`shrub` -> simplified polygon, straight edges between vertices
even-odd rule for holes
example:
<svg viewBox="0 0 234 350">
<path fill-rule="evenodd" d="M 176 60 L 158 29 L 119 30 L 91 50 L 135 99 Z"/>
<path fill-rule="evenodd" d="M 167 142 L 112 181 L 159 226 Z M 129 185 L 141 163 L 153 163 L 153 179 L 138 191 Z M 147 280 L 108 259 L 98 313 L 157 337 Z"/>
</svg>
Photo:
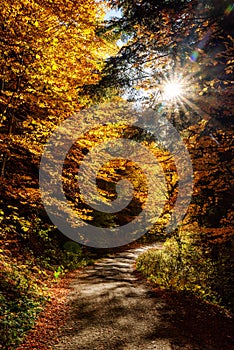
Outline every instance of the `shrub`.
<svg viewBox="0 0 234 350">
<path fill-rule="evenodd" d="M 193 240 L 190 235 L 184 233 L 183 237 L 176 235 L 166 241 L 162 250 L 156 249 L 152 249 L 144 253 L 138 257 L 136 265 L 137 270 L 141 271 L 146 276 L 156 284 L 164 288 L 171 290 L 184 291 L 192 293 L 202 298 L 203 299 L 222 304 L 222 296 L 215 287 L 219 277 L 217 273 L 217 267 L 219 266 L 219 262 L 215 262 L 211 257 L 211 251 L 208 249 L 200 245 L 199 241 Z"/>
</svg>

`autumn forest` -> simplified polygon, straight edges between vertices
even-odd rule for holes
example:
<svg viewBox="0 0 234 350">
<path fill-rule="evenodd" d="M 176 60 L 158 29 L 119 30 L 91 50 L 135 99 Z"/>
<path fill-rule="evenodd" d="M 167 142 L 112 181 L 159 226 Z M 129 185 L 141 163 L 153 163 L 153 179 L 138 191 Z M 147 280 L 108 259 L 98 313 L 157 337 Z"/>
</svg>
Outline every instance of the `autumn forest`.
<svg viewBox="0 0 234 350">
<path fill-rule="evenodd" d="M 153 246 L 136 257 L 135 272 L 161 292 L 186 297 L 216 310 L 233 322 L 234 302 L 233 287 L 234 283 L 233 194 L 233 167 L 232 160 L 233 146 L 232 119 L 233 115 L 234 39 L 234 6 L 231 0 L 53 0 L 1 0 L 0 31 L 0 235 L 1 242 L 0 255 L 0 325 L 1 349 L 53 349 L 39 345 L 32 347 L 22 347 L 44 309 L 53 306 L 54 294 L 74 277 L 74 271 L 80 271 L 102 259 L 135 247 Z M 153 249 L 154 244 L 163 244 L 163 249 Z M 115 349 L 135 349 L 120 346 Z M 106 345 L 105 350 L 113 348 Z"/>
</svg>

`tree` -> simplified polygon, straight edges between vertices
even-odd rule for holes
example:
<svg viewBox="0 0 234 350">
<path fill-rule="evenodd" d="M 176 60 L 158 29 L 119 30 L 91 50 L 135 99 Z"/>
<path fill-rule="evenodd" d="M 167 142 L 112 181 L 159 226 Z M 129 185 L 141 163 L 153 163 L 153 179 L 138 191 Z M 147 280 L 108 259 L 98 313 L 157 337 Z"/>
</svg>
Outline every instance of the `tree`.
<svg viewBox="0 0 234 350">
<path fill-rule="evenodd" d="M 194 200 L 200 211 L 193 216 L 201 219 L 201 225 L 223 225 L 223 219 L 231 209 L 231 204 L 229 200 L 223 200 L 230 197 L 231 180 L 230 175 L 229 154 L 231 150 L 231 135 L 230 128 L 233 105 L 231 83 L 233 75 L 233 30 L 231 24 L 233 17 L 233 6 L 230 1 L 219 2 L 215 0 L 205 1 L 124 1 L 110 0 L 111 5 L 122 10 L 122 18 L 112 20 L 106 27 L 107 31 L 116 27 L 116 31 L 128 36 L 128 42 L 122 47 L 117 55 L 109 59 L 107 67 L 107 76 L 103 78 L 106 84 L 117 84 L 128 95 L 130 100 L 141 100 L 144 105 L 155 109 L 155 113 L 161 113 L 173 123 L 180 131 L 185 139 L 193 159 L 196 189 L 194 193 Z M 182 80 L 184 95 L 178 98 L 178 104 L 171 101 L 163 101 L 163 88 L 167 80 L 172 81 L 177 79 Z M 208 191 L 212 191 L 212 196 L 208 195 Z M 222 210 L 217 209 L 221 206 Z"/>
<path fill-rule="evenodd" d="M 87 84 L 96 84 L 100 78 L 104 59 L 111 53 L 113 54 L 114 46 L 96 34 L 97 27 L 101 20 L 103 15 L 102 7 L 95 1 L 91 0 L 78 2 L 73 0 L 61 1 L 36 1 L 19 0 L 15 1 L 2 1 L 0 25 L 1 38 L 0 47 L 1 53 L 0 70 L 1 74 L 0 79 L 1 88 L 0 99 L 1 126 L 4 135 L 5 143 L 10 142 L 11 136 L 5 136 L 8 128 L 8 135 L 12 134 L 17 128 L 22 134 L 22 126 L 28 133 L 32 126 L 32 119 L 51 121 L 44 126 L 44 139 L 52 127 L 51 122 L 57 123 L 74 111 L 79 109 L 87 103 L 81 95 L 83 86 Z M 7 156 L 4 154 L 1 175 L 4 176 Z M 42 136 L 41 123 L 37 132 Z"/>
<path fill-rule="evenodd" d="M 110 0 L 111 5 L 122 10 L 122 18 L 113 20 L 106 25 L 106 30 L 115 30 L 123 35 L 125 42 L 117 55 L 109 59 L 106 69 L 107 75 L 104 79 L 105 84 L 117 84 L 123 92 L 128 92 L 129 99 L 150 107 L 171 121 L 178 130 L 186 143 L 192 159 L 194 172 L 194 189 L 192 201 L 182 227 L 182 234 L 175 230 L 174 237 L 168 242 L 169 253 L 165 254 L 166 272 L 177 265 L 177 258 L 168 263 L 171 252 L 179 251 L 179 261 L 182 247 L 191 261 L 191 241 L 195 248 L 192 252 L 198 253 L 201 249 L 205 257 L 204 261 L 205 267 L 214 266 L 210 288 L 221 298 L 226 306 L 230 307 L 230 300 L 233 296 L 232 288 L 233 276 L 230 272 L 233 268 L 233 220 L 232 199 L 233 175 L 231 171 L 231 157 L 233 149 L 233 136 L 231 132 L 233 104 L 232 91 L 233 71 L 233 31 L 234 9 L 232 2 L 228 0 L 190 1 L 160 1 L 142 0 L 138 1 Z M 164 90 L 166 82 L 172 83 L 177 81 L 182 84 L 183 93 L 174 98 L 164 98 Z M 199 269 L 199 258 L 192 262 L 193 269 Z M 185 272 L 189 263 L 185 258 Z M 180 283 L 184 283 L 183 278 L 177 277 Z M 193 280 L 197 277 L 192 273 Z M 189 289 L 189 284 L 183 286 Z M 157 277 L 161 273 L 157 270 Z"/>
</svg>

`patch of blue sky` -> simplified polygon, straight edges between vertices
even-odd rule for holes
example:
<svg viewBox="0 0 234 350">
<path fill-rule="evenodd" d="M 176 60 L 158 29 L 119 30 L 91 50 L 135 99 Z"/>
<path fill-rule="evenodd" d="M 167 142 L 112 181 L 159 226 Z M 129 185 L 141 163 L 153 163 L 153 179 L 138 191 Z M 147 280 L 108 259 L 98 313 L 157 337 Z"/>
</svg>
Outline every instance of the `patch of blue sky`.
<svg viewBox="0 0 234 350">
<path fill-rule="evenodd" d="M 122 11 L 120 10 L 112 9 L 110 10 L 109 10 L 106 14 L 104 19 L 106 20 L 110 20 L 114 18 L 121 18 L 122 16 Z"/>
</svg>

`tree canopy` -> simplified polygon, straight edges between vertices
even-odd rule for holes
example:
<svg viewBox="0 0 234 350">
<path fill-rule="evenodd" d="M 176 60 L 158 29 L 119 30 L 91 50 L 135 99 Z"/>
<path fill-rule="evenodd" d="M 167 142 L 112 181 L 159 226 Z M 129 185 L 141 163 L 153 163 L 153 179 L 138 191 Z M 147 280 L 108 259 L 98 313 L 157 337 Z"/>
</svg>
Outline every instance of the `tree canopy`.
<svg viewBox="0 0 234 350">
<path fill-rule="evenodd" d="M 65 140 L 79 131 L 86 130 L 67 152 L 62 169 L 62 187 L 71 209 L 86 223 L 91 223 L 95 229 L 120 227 L 132 221 L 142 212 L 149 190 L 144 172 L 139 165 L 144 157 L 139 156 L 139 164 L 131 161 L 132 151 L 126 159 L 120 158 L 109 160 L 101 166 L 95 180 L 89 178 L 91 172 L 87 169 L 86 191 L 89 197 L 90 182 L 95 183 L 97 191 L 92 200 L 101 196 L 109 205 L 118 196 L 117 185 L 121 179 L 128 179 L 134 187 L 134 197 L 122 212 L 108 213 L 92 209 L 82 197 L 77 179 L 80 165 L 88 153 L 109 139 L 127 139 L 147 148 L 159 163 L 167 185 L 161 188 L 155 180 L 155 191 L 150 206 L 157 211 L 156 203 L 165 200 L 162 214 L 139 242 L 166 241 L 165 250 L 159 254 L 153 252 L 139 260 L 139 268 L 148 272 L 162 287 L 189 292 L 233 311 L 233 273 L 233 214 L 232 195 L 233 179 L 232 164 L 233 142 L 232 126 L 233 106 L 232 92 L 234 66 L 233 53 L 233 35 L 234 7 L 231 0 L 78 0 L 1 0 L 0 7 L 0 204 L 1 243 L 3 247 L 0 251 L 2 275 L 0 297 L 3 304 L 2 329 L 5 349 L 19 344 L 25 331 L 32 326 L 46 293 L 42 286 L 54 283 L 65 271 L 85 265 L 91 259 L 101 253 L 69 240 L 51 222 L 43 205 L 39 185 L 39 169 L 45 146 L 50 136 L 61 124 L 72 116 L 78 115 L 74 129 L 62 129 Z M 175 155 L 161 146 L 152 131 L 156 127 L 160 135 L 167 135 L 167 127 L 176 130 L 191 158 L 193 170 L 193 194 L 185 218 L 176 229 L 168 233 L 165 228 L 173 216 L 173 212 L 179 193 L 179 174 Z M 55 161 L 67 146 L 59 137 L 53 151 Z M 118 17 L 105 16 L 110 9 L 118 10 Z M 134 126 L 133 118 L 142 118 L 142 128 Z M 87 131 L 86 126 L 101 120 L 100 125 Z M 114 125 L 108 124 L 109 116 L 116 116 Z M 175 139 L 168 137 L 167 144 L 172 147 Z M 81 111 L 87 112 L 86 119 L 81 117 Z M 157 270 L 157 266 L 164 266 L 163 273 Z M 160 124 L 155 121 L 160 115 Z"/>
</svg>

